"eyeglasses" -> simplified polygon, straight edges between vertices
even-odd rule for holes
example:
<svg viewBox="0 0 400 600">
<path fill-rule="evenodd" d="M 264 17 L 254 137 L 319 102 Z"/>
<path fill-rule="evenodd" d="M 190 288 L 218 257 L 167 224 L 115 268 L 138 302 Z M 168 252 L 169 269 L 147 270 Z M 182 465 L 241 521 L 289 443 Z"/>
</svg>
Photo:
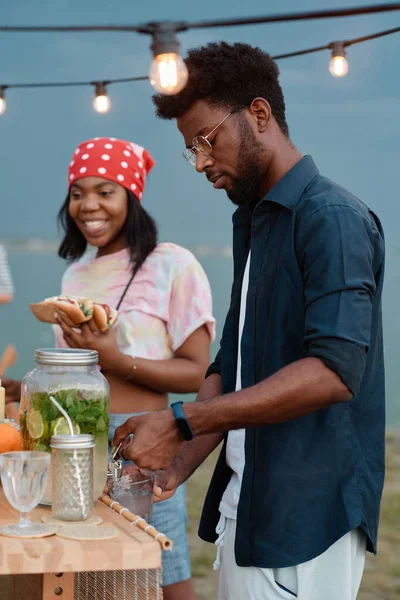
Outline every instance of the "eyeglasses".
<svg viewBox="0 0 400 600">
<path fill-rule="evenodd" d="M 192 148 L 187 148 L 183 153 L 184 158 L 192 165 L 195 166 L 196 165 L 197 153 L 199 153 L 206 156 L 210 156 L 212 153 L 212 146 L 208 139 L 226 120 L 230 116 L 234 113 L 236 109 L 232 109 L 206 136 L 197 136 L 193 138 L 192 143 Z"/>
</svg>

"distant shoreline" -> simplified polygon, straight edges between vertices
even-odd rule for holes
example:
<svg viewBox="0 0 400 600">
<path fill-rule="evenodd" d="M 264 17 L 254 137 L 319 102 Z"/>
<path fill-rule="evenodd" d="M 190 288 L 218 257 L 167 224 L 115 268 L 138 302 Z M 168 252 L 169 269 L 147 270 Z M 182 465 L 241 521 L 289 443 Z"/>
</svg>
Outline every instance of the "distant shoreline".
<svg viewBox="0 0 400 600">
<path fill-rule="evenodd" d="M 57 253 L 59 245 L 59 241 L 53 240 L 45 240 L 38 238 L 32 238 L 21 240 L 15 240 L 4 238 L 0 240 L 0 241 L 5 247 L 10 254 L 23 253 L 46 254 L 53 253 Z M 193 246 L 184 246 L 191 250 L 197 257 L 218 257 L 230 259 L 232 258 L 232 247 L 228 245 L 221 246 L 213 245 L 202 245 L 198 244 Z"/>
<path fill-rule="evenodd" d="M 47 240 L 33 237 L 21 239 L 3 238 L 0 237 L 0 241 L 10 254 L 19 254 L 28 252 L 35 254 L 56 254 L 59 248 L 60 240 Z M 187 244 L 177 241 L 178 245 L 180 243 L 199 257 L 216 257 L 232 259 L 232 248 L 230 245 L 204 244 Z M 400 253 L 400 246 L 386 246 L 386 259 L 394 256 L 399 257 Z M 163 242 L 168 240 L 159 240 Z"/>
</svg>

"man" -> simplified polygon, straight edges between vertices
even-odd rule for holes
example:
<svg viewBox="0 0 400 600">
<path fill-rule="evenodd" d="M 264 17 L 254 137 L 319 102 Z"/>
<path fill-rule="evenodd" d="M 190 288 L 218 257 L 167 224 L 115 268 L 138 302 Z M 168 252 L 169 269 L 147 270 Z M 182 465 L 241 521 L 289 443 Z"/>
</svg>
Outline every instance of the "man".
<svg viewBox="0 0 400 600">
<path fill-rule="evenodd" d="M 223 189 L 238 208 L 233 217 L 234 277 L 230 307 L 225 323 L 220 349 L 195 402 L 155 414 L 132 418 L 116 432 L 115 444 L 125 440 L 124 456 L 144 468 L 159 469 L 157 494 L 168 498 L 223 439 L 223 446 L 206 499 L 199 532 L 204 540 L 217 541 L 221 566 L 219 599 L 266 600 L 297 597 L 302 600 L 355 600 L 361 579 L 366 549 L 375 553 L 379 510 L 384 474 L 384 439 L 385 421 L 381 305 L 384 259 L 384 238 L 379 220 L 359 199 L 320 174 L 311 157 L 303 157 L 290 140 L 277 66 L 268 54 L 244 44 L 213 43 L 188 53 L 189 83 L 178 96 L 153 98 L 160 118 L 175 119 L 186 144 L 185 157 L 218 189 Z"/>
</svg>

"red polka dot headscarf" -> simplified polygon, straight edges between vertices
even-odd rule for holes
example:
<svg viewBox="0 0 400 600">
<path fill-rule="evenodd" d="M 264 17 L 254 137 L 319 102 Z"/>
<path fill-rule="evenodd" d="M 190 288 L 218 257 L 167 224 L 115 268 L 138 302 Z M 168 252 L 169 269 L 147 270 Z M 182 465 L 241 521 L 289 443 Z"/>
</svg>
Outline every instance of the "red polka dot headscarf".
<svg viewBox="0 0 400 600">
<path fill-rule="evenodd" d="M 70 187 L 77 180 L 84 177 L 94 176 L 103 178 L 117 183 L 134 193 L 138 199 L 142 199 L 146 178 L 155 163 L 149 152 L 137 144 L 114 138 L 97 138 L 82 143 L 75 149 L 68 171 L 68 183 Z"/>
</svg>

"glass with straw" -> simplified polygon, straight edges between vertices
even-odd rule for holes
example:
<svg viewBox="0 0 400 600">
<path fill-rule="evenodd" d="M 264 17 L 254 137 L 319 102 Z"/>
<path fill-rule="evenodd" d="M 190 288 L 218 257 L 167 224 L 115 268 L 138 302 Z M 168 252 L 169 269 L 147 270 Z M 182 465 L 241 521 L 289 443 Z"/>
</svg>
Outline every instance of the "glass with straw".
<svg viewBox="0 0 400 600">
<path fill-rule="evenodd" d="M 70 418 L 54 397 L 50 396 L 51 401 L 55 404 L 65 418 L 68 425 L 69 435 L 61 434 L 51 436 L 52 462 L 52 516 L 58 519 L 68 521 L 78 521 L 85 520 L 90 516 L 93 506 L 93 450 L 95 446 L 94 436 L 89 434 L 74 434 L 73 425 Z"/>
</svg>

